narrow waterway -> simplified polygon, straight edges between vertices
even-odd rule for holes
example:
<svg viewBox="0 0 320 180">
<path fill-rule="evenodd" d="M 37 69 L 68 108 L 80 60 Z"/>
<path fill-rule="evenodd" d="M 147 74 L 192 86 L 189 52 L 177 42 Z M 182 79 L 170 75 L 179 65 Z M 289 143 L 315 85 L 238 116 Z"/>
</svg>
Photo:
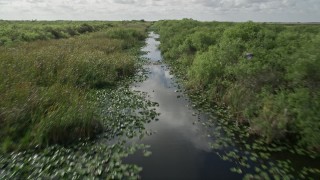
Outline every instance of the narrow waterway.
<svg viewBox="0 0 320 180">
<path fill-rule="evenodd" d="M 151 61 L 146 67 L 149 71 L 148 79 L 143 82 L 132 85 L 133 90 L 148 93 L 150 100 L 160 103 L 157 112 L 161 113 L 158 121 L 152 122 L 146 125 L 146 129 L 152 133 L 141 140 L 135 140 L 147 145 L 151 145 L 152 156 L 148 157 L 144 157 L 141 153 L 137 153 L 125 159 L 126 163 L 136 164 L 144 168 L 141 174 L 142 179 L 241 179 L 240 175 L 230 172 L 230 168 L 234 166 L 233 163 L 221 160 L 219 156 L 211 152 L 208 144 L 210 139 L 201 123 L 206 121 L 206 116 L 197 112 L 192 106 L 186 97 L 180 91 L 177 84 L 166 65 L 162 63 L 161 53 L 158 48 L 160 43 L 157 41 L 158 35 L 150 33 L 147 44 L 142 50 L 148 52 L 143 56 Z"/>
</svg>

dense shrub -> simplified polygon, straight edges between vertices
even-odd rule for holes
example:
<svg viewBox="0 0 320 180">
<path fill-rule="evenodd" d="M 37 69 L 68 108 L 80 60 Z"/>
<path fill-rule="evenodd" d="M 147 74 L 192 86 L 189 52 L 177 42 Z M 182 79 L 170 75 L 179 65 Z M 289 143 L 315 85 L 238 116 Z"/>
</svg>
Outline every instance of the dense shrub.
<svg viewBox="0 0 320 180">
<path fill-rule="evenodd" d="M 93 32 L 94 31 L 94 27 L 86 23 L 82 24 L 78 29 L 78 32 L 82 34 L 85 33 L 89 32 Z"/>
<path fill-rule="evenodd" d="M 120 28 L 111 28 L 113 29 L 109 29 L 105 35 L 108 37 L 121 40 L 125 40 L 127 42 L 121 46 L 124 49 L 128 49 L 135 45 L 137 42 L 142 40 L 146 38 L 145 33 L 144 31 L 130 28 L 126 29 Z"/>
<path fill-rule="evenodd" d="M 320 149 L 320 129 L 319 102 L 320 83 L 319 79 L 320 59 L 319 48 L 320 27 L 316 25 L 289 25 L 257 23 L 250 22 L 242 23 L 225 23 L 211 22 L 202 23 L 191 20 L 183 20 L 181 21 L 158 21 L 153 27 L 160 33 L 161 49 L 166 60 L 174 66 L 182 74 L 188 74 L 186 84 L 190 91 L 203 93 L 208 101 L 213 104 L 227 105 L 237 121 L 248 124 L 251 133 L 259 135 L 264 138 L 266 142 L 289 139 L 305 147 Z M 247 54 L 254 54 L 250 59 Z"/>
</svg>

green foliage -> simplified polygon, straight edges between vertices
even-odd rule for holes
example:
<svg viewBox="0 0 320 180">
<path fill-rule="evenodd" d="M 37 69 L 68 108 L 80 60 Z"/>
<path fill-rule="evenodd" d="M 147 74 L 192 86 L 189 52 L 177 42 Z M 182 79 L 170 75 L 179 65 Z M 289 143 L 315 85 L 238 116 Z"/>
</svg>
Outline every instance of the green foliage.
<svg viewBox="0 0 320 180">
<path fill-rule="evenodd" d="M 311 148 L 315 148 L 316 151 L 320 149 L 319 143 L 320 131 L 319 133 L 320 123 L 320 119 L 319 121 L 320 114 L 319 110 L 320 106 L 320 95 L 319 91 L 315 92 L 311 94 L 310 89 L 306 88 L 297 89 L 289 95 L 289 103 L 292 114 L 294 115 L 296 124 L 295 123 L 296 128 L 300 135 L 300 145 L 307 146 Z"/>
<path fill-rule="evenodd" d="M 290 122 L 289 114 L 287 105 L 288 105 L 287 97 L 286 96 L 287 92 L 281 91 L 276 94 L 269 94 L 269 92 L 264 92 L 260 95 L 260 99 L 262 99 L 261 106 L 258 111 L 256 116 L 250 123 L 252 130 L 264 136 L 267 142 L 269 143 L 275 139 L 279 139 L 284 138 L 292 122 Z"/>
<path fill-rule="evenodd" d="M 28 42 L 38 40 L 58 39 L 71 37 L 74 36 L 91 32 L 95 32 L 115 26 L 119 26 L 120 22 L 88 21 L 84 22 L 80 21 L 0 21 L 0 45 L 8 45 L 13 44 L 17 42 L 24 42 L 24 41 Z"/>
<path fill-rule="evenodd" d="M 79 139 L 80 138 L 84 139 L 90 137 L 92 137 L 100 131 L 102 127 L 101 123 L 98 116 L 95 112 L 94 105 L 89 102 L 85 99 L 85 95 L 81 92 L 73 87 L 69 87 L 64 85 L 57 84 L 52 86 L 45 91 L 41 94 L 41 98 L 36 107 L 42 107 L 34 109 L 35 113 L 34 116 L 39 123 L 37 127 L 33 127 L 33 131 L 40 144 L 52 144 L 56 143 L 61 144 L 68 144 Z"/>
<path fill-rule="evenodd" d="M 77 30 L 80 34 L 86 33 L 89 32 L 93 32 L 95 30 L 94 27 L 86 23 L 82 24 L 80 26 Z"/>
<path fill-rule="evenodd" d="M 136 29 L 126 28 L 128 29 L 118 28 L 113 28 L 108 31 L 107 30 L 106 36 L 112 38 L 121 40 L 125 40 L 127 42 L 121 47 L 124 49 L 128 49 L 130 48 L 140 41 L 146 38 L 146 33 L 143 31 L 139 31 Z"/>
<path fill-rule="evenodd" d="M 80 139 L 92 138 L 102 130 L 101 114 L 97 113 L 97 105 L 87 93 L 97 90 L 99 88 L 105 88 L 116 85 L 118 81 L 122 80 L 127 77 L 131 76 L 135 73 L 137 61 L 136 54 L 146 28 L 146 24 L 140 24 L 133 27 L 129 21 L 122 25 L 123 31 L 135 32 L 139 32 L 141 36 L 137 36 L 133 33 L 126 36 L 132 40 L 132 42 L 128 42 L 124 39 L 111 38 L 108 31 L 104 31 L 88 34 L 75 38 L 56 40 L 37 41 L 26 43 L 16 43 L 10 46 L 0 47 L 0 92 L 1 96 L 0 107 L 0 133 L 1 151 L 10 151 L 18 149 L 24 149 L 34 145 L 63 144 L 68 144 L 76 140 Z M 88 28 L 86 32 L 96 31 L 90 25 L 86 24 L 81 26 L 83 29 Z M 28 25 L 25 21 L 21 26 Z M 56 37 L 60 37 L 59 30 Z M 120 25 L 116 21 L 114 25 Z M 127 46 L 124 50 L 123 46 Z M 118 27 L 115 29 L 122 29 Z"/>
<path fill-rule="evenodd" d="M 154 28 L 159 32 L 161 40 L 161 49 L 165 58 L 179 74 L 187 74 L 186 83 L 190 92 L 203 94 L 207 100 L 213 104 L 226 105 L 238 121 L 249 125 L 252 133 L 262 136 L 268 142 L 286 139 L 294 140 L 302 146 L 319 150 L 320 144 L 320 116 L 318 112 L 319 107 L 320 77 L 319 71 L 320 67 L 320 56 L 318 48 L 320 44 L 320 36 L 319 25 L 288 25 L 245 22 L 247 23 L 237 23 L 199 22 L 187 19 L 180 21 L 160 21 L 155 23 Z M 252 60 L 246 57 L 248 53 L 254 54 Z"/>
</svg>

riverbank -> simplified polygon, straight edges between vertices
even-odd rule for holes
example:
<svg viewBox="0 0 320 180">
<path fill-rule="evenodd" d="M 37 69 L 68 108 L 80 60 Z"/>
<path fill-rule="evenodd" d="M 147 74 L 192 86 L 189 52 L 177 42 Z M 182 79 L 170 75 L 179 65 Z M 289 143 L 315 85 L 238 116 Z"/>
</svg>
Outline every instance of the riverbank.
<svg viewBox="0 0 320 180">
<path fill-rule="evenodd" d="M 95 138 L 76 140 L 69 144 L 41 146 L 33 146 L 17 152 L 0 154 L 0 179 L 19 178 L 40 178 L 53 179 L 57 178 L 76 179 L 89 178 L 106 179 L 181 178 L 204 179 L 208 178 L 257 179 L 299 179 L 312 178 L 316 179 L 320 176 L 319 162 L 313 154 L 306 155 L 309 151 L 296 147 L 289 150 L 292 146 L 286 144 L 268 143 L 265 139 L 253 138 L 246 126 L 234 120 L 234 116 L 228 108 L 210 104 L 207 96 L 199 91 L 190 91 L 189 83 L 184 84 L 186 70 L 180 68 L 186 67 L 166 60 L 170 66 L 164 63 L 158 46 L 162 47 L 156 34 L 151 33 L 146 42 L 146 46 L 142 49 L 145 53 L 139 53 L 140 60 L 132 64 L 141 71 L 130 73 L 122 68 L 116 73 L 116 77 L 112 83 L 95 86 L 94 82 L 87 83 L 71 84 L 75 81 L 65 82 L 75 89 L 83 89 L 86 93 L 86 97 L 101 122 L 101 133 L 95 134 Z M 125 40 L 136 45 L 138 41 L 128 41 L 128 37 L 135 36 L 134 28 L 127 24 L 130 28 L 128 32 L 125 28 L 110 29 L 112 31 L 97 35 L 93 42 L 106 36 L 120 41 Z M 121 51 L 137 57 L 139 49 L 131 48 L 127 44 L 121 47 Z M 119 64 L 111 64 L 111 69 L 127 64 L 115 58 Z M 84 36 L 82 42 L 90 41 L 90 36 Z M 111 50 L 105 55 L 113 55 Z M 141 64 L 146 64 L 142 69 Z M 110 67 L 101 66 L 105 68 L 110 69 Z M 121 76 L 124 72 L 127 76 Z"/>
<path fill-rule="evenodd" d="M 291 26 L 255 23 L 251 22 L 245 23 L 203 23 L 191 20 L 183 20 L 181 21 L 159 21 L 154 26 L 161 36 L 161 49 L 167 62 L 181 74 L 185 75 L 185 84 L 191 93 L 203 96 L 210 105 L 216 104 L 227 107 L 234 118 L 238 123 L 248 125 L 250 129 L 250 134 L 260 136 L 268 143 L 285 141 L 305 147 L 309 150 L 318 152 L 320 139 L 318 106 L 319 98 L 319 77 L 316 69 L 319 65 L 319 54 L 316 48 L 319 38 L 319 25 L 303 25 Z"/>
<path fill-rule="evenodd" d="M 134 138 L 128 141 L 128 143 L 142 143 L 150 146 L 149 150 L 152 154 L 147 158 L 139 151 L 125 158 L 124 162 L 128 164 L 136 164 L 143 168 L 139 175 L 143 179 L 212 179 L 216 178 L 221 179 L 226 178 L 237 179 L 241 179 L 241 175 L 232 173 L 229 171 L 235 165 L 231 162 L 226 162 L 220 159 L 218 155 L 212 152 L 209 143 L 215 141 L 208 137 L 208 129 L 201 123 L 208 123 L 208 116 L 199 112 L 193 108 L 188 96 L 184 94 L 180 84 L 176 82 L 175 76 L 171 74 L 170 67 L 165 64 L 162 60 L 161 52 L 158 48 L 160 44 L 158 40 L 159 36 L 153 32 L 150 32 L 146 45 L 142 50 L 148 52 L 142 56 L 150 61 L 144 67 L 148 72 L 146 80 L 131 85 L 132 90 L 147 94 L 148 99 L 158 103 L 154 110 L 159 114 L 156 120 L 145 125 L 148 134 L 142 138 Z"/>
<path fill-rule="evenodd" d="M 136 22 L 114 22 L 112 26 L 98 32 L 90 33 L 72 38 L 56 40 L 43 40 L 26 43 L 22 42 L 0 47 L 0 90 L 2 99 L 0 103 L 0 152 L 7 152 L 30 149 L 36 146 L 44 147 L 54 144 L 69 144 L 80 139 L 93 138 L 104 130 L 101 114 L 97 113 L 97 102 L 89 95 L 100 89 L 111 89 L 116 87 L 117 83 L 135 74 L 138 68 L 140 48 L 143 44 L 148 23 Z M 62 22 L 61 27 L 66 26 Z"/>
<path fill-rule="evenodd" d="M 205 126 L 211 126 L 215 124 L 227 134 L 227 138 L 221 138 L 212 144 L 212 148 L 225 160 L 237 162 L 238 166 L 232 169 L 233 172 L 242 173 L 248 169 L 252 168 L 252 164 L 259 162 L 260 166 L 254 166 L 254 173 L 249 173 L 247 177 L 282 177 L 293 178 L 298 177 L 302 178 L 319 176 L 318 164 L 316 163 L 319 155 L 317 149 L 319 141 L 319 120 L 315 106 L 309 105 L 319 103 L 317 86 L 318 82 L 317 76 L 313 68 L 320 64 L 311 57 L 318 55 L 315 46 L 317 39 L 307 40 L 318 32 L 318 26 L 296 26 L 270 25 L 251 23 L 239 23 L 199 22 L 192 20 L 184 20 L 180 21 L 159 21 L 152 27 L 160 34 L 161 48 L 165 60 L 170 66 L 172 71 L 185 86 L 189 96 L 198 108 L 205 112 L 211 112 L 217 117 Z M 277 157 L 283 153 L 288 154 L 287 159 L 283 159 L 276 163 L 263 162 L 273 157 Z M 211 137 L 220 136 L 218 132 L 212 132 Z M 236 146 L 240 146 L 240 149 L 224 150 Z M 243 159 L 243 153 L 247 153 L 248 157 Z M 304 51 L 298 50 L 299 47 L 305 47 Z M 303 95 L 302 89 L 309 93 Z M 302 117 L 302 113 L 308 113 Z M 300 36 L 298 32 L 305 35 Z"/>
<path fill-rule="evenodd" d="M 145 79 L 145 74 L 142 68 L 143 61 L 139 56 L 141 55 L 140 48 L 144 43 L 144 38 L 147 34 L 148 23 L 124 22 L 119 26 L 110 28 L 99 32 L 87 34 L 74 39 L 34 42 L 29 44 L 15 45 L 15 49 L 7 46 L 0 50 L 6 54 L 0 54 L 2 75 L 8 75 L 2 77 L 6 82 L 11 88 L 7 86 L 1 86 L 3 92 L 9 92 L 13 95 L 23 92 L 27 96 L 19 96 L 21 98 L 10 102 L 12 106 L 8 106 L 9 101 L 18 96 L 4 95 L 8 101 L 1 101 L 2 118 L 1 134 L 2 151 L 0 155 L 0 179 L 81 179 L 85 178 L 106 179 L 138 179 L 141 168 L 136 165 L 122 163 L 122 159 L 137 150 L 141 150 L 148 154 L 148 146 L 141 144 L 124 145 L 126 138 L 138 137 L 146 134 L 144 127 L 146 123 L 154 119 L 157 115 L 154 109 L 155 103 L 147 100 L 145 94 L 131 91 L 128 86 L 136 81 L 141 81 Z M 19 118 L 20 113 L 12 114 L 10 122 L 7 115 L 10 107 L 17 110 L 21 102 L 27 110 L 22 109 L 25 114 L 31 114 L 23 119 Z M 29 111 L 27 98 L 40 91 L 44 93 L 29 98 L 33 101 L 48 102 L 48 107 L 40 103 L 31 103 L 33 108 Z M 29 83 L 32 89 L 26 89 L 21 86 L 12 86 L 21 83 Z M 27 74 L 34 65 L 40 65 L 34 67 L 38 74 Z M 12 69 L 7 67 L 20 68 L 21 72 Z M 19 124 L 19 120 L 26 120 L 25 124 Z M 89 123 L 95 120 L 94 127 Z M 17 52 L 16 57 L 11 51 Z M 25 52 L 23 57 L 21 51 Z M 84 107 L 83 103 L 89 105 Z M 22 125 L 21 129 L 16 129 Z M 4 58 L 13 56 L 9 59 Z"/>
</svg>

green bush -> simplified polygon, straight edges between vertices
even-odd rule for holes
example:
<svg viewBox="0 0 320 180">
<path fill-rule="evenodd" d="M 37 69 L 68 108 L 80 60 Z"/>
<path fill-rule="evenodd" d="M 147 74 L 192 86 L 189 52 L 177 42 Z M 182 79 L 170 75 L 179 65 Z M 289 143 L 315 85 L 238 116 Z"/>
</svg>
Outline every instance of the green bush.
<svg viewBox="0 0 320 180">
<path fill-rule="evenodd" d="M 304 147 L 308 147 L 318 151 L 320 150 L 319 142 L 320 134 L 319 127 L 320 129 L 320 111 L 319 113 L 320 105 L 320 95 L 319 91 L 311 94 L 309 88 L 301 88 L 296 90 L 289 95 L 289 102 L 288 104 L 290 108 L 289 110 L 295 118 L 294 120 L 296 133 L 300 134 L 299 135 L 299 144 Z"/>
<path fill-rule="evenodd" d="M 260 135 L 267 143 L 286 139 L 305 147 L 312 148 L 319 150 L 320 142 L 319 127 L 320 123 L 319 108 L 320 76 L 319 72 L 320 66 L 320 56 L 318 48 L 320 44 L 320 36 L 319 25 L 289 25 L 246 22 L 242 23 L 199 22 L 187 19 L 179 21 L 157 21 L 153 27 L 160 34 L 161 48 L 165 60 L 173 66 L 177 73 L 188 74 L 186 84 L 190 93 L 202 93 L 204 97 L 209 103 L 229 106 L 230 111 L 239 122 L 249 125 L 252 134 Z M 251 59 L 246 56 L 250 53 L 254 55 Z"/>
<path fill-rule="evenodd" d="M 89 32 L 93 32 L 94 31 L 94 27 L 86 23 L 83 24 L 76 30 L 81 34 Z"/>
<path fill-rule="evenodd" d="M 134 29 L 130 28 L 126 29 L 120 28 L 111 28 L 106 34 L 107 37 L 126 41 L 126 43 L 122 45 L 122 49 L 128 49 L 134 47 L 136 43 L 146 38 L 146 33 L 140 29 Z"/>
<path fill-rule="evenodd" d="M 262 136 L 265 138 L 266 142 L 270 143 L 276 139 L 280 140 L 285 137 L 288 132 L 286 131 L 291 131 L 290 126 L 292 122 L 290 118 L 288 103 L 286 92 L 281 91 L 281 92 L 275 95 L 273 94 L 268 94 L 268 92 L 264 92 L 260 94 L 261 102 L 261 107 L 257 113 L 259 115 L 250 121 L 251 128 L 253 132 Z"/>
</svg>

